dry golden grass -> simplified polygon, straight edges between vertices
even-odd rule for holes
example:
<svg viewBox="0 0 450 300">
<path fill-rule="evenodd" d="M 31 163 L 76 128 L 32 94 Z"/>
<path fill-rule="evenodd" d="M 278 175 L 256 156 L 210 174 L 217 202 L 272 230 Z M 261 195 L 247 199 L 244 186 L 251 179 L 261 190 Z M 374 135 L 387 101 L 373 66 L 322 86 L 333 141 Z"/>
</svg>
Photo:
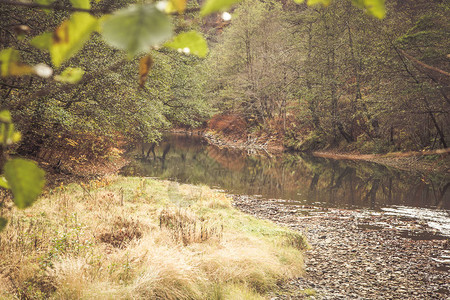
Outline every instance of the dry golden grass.
<svg viewBox="0 0 450 300">
<path fill-rule="evenodd" d="M 184 246 L 194 243 L 201 243 L 206 241 L 209 239 L 214 239 L 221 240 L 223 233 L 223 225 L 217 224 L 212 219 L 198 218 L 190 209 L 184 209 L 177 207 L 179 208 L 165 208 L 160 212 L 159 219 L 159 224 L 161 229 L 167 229 L 171 237 L 176 241 L 183 243 Z"/>
<path fill-rule="evenodd" d="M 0 299 L 21 299 L 259 299 L 276 286 L 277 281 L 301 275 L 303 265 L 301 251 L 307 244 L 300 234 L 265 221 L 256 219 L 232 208 L 230 198 L 206 188 L 150 179 L 111 177 L 91 185 L 81 186 L 77 185 L 63 186 L 51 191 L 31 208 L 24 211 L 12 210 L 8 212 L 9 225 L 0 236 Z"/>
</svg>

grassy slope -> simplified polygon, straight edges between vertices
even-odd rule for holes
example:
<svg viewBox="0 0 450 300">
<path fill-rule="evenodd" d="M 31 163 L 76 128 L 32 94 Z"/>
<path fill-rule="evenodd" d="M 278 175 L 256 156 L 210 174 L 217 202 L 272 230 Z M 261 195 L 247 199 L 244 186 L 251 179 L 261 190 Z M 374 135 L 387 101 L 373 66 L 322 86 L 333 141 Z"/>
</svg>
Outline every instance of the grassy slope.
<svg viewBox="0 0 450 300">
<path fill-rule="evenodd" d="M 301 249 L 307 245 L 300 234 L 244 214 L 233 208 L 225 195 L 201 186 L 182 185 L 172 182 L 138 178 L 110 177 L 91 183 L 87 186 L 71 185 L 52 190 L 31 208 L 24 211 L 11 210 L 9 227 L 0 235 L 0 298 L 59 299 L 258 299 L 274 287 L 277 281 L 301 275 L 303 264 Z"/>
</svg>

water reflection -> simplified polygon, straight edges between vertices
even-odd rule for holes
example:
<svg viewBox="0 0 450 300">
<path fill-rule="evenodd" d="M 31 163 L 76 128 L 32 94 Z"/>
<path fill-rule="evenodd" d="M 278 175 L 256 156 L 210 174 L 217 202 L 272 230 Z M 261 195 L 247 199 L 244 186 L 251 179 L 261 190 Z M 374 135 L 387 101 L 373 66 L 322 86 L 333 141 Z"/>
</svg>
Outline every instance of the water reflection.
<svg viewBox="0 0 450 300">
<path fill-rule="evenodd" d="M 243 152 L 208 145 L 201 137 L 182 134 L 169 134 L 159 146 L 145 145 L 143 149 L 137 149 L 136 154 L 143 158 L 136 160 L 122 170 L 124 175 L 159 177 L 186 183 L 203 184 L 224 189 L 230 193 L 260 195 L 267 198 L 287 199 L 309 204 L 332 207 L 377 209 L 388 206 L 401 205 L 416 207 L 450 209 L 450 178 L 443 176 L 425 177 L 387 168 L 376 164 L 328 160 L 314 157 L 285 154 L 276 158 L 248 156 Z"/>
</svg>

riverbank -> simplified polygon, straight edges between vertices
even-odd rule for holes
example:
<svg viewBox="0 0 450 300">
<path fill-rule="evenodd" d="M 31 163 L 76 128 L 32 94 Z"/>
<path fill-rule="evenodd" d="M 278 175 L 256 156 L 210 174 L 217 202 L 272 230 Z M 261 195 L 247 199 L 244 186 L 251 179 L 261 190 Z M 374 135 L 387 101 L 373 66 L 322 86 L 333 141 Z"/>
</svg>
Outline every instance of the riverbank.
<svg viewBox="0 0 450 300">
<path fill-rule="evenodd" d="M 355 152 L 345 152 L 338 149 L 331 149 L 324 151 L 316 151 L 312 152 L 313 156 L 336 160 L 356 160 L 371 162 L 390 167 L 412 172 L 433 173 L 450 174 L 450 148 L 445 149 L 439 149 L 431 151 L 415 152 L 396 152 L 384 154 L 363 154 Z M 218 134 L 212 131 L 203 130 L 197 132 L 202 136 L 211 144 L 215 146 L 241 150 L 251 154 L 261 154 L 270 156 L 275 155 L 279 155 L 286 151 L 281 140 L 265 136 L 261 137 L 253 137 L 249 136 L 247 140 L 224 136 L 223 134 Z"/>
<path fill-rule="evenodd" d="M 282 143 L 277 143 L 277 141 L 266 136 L 265 137 L 248 135 L 244 138 L 243 136 L 233 135 L 228 136 L 205 128 L 203 129 L 189 130 L 177 128 L 169 131 L 174 134 L 186 134 L 202 136 L 209 144 L 222 148 L 236 149 L 247 152 L 249 154 L 277 155 L 283 153 L 284 149 Z"/>
<path fill-rule="evenodd" d="M 423 239 L 419 229 L 425 226 L 422 222 L 392 216 L 382 213 L 321 208 L 309 206 L 293 205 L 282 205 L 279 200 L 268 200 L 246 196 L 234 196 L 234 205 L 243 211 L 263 219 L 267 219 L 305 233 L 312 248 L 305 253 L 306 272 L 303 277 L 281 284 L 281 291 L 272 293 L 272 299 L 301 299 L 306 294 L 322 299 L 447 299 L 450 295 L 450 244 L 448 238 L 433 236 L 431 232 Z"/>
<path fill-rule="evenodd" d="M 230 198 L 203 186 L 182 185 L 175 182 L 133 177 L 107 176 L 85 183 L 62 185 L 49 191 L 30 208 L 23 211 L 10 207 L 5 216 L 11 221 L 0 237 L 0 299 L 22 298 L 29 299 L 106 299 L 114 298 L 155 299 L 261 299 L 277 288 L 276 283 L 299 277 L 303 272 L 302 250 L 308 245 L 300 233 L 248 215 L 232 207 Z"/>
<path fill-rule="evenodd" d="M 313 156 L 337 160 L 359 160 L 377 163 L 383 165 L 396 168 L 402 170 L 413 172 L 436 173 L 441 173 L 446 174 L 450 173 L 450 148 L 445 149 L 441 149 L 429 151 L 417 152 L 396 152 L 384 154 L 370 154 L 348 153 L 342 153 L 338 151 L 319 151 L 313 152 Z"/>
</svg>

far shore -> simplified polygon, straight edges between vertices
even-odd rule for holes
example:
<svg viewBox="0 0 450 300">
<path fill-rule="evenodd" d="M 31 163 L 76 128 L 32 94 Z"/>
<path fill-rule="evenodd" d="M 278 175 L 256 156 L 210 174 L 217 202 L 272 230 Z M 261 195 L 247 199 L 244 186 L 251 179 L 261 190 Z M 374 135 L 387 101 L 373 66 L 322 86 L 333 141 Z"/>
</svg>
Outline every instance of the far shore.
<svg viewBox="0 0 450 300">
<path fill-rule="evenodd" d="M 384 154 L 363 154 L 355 152 L 347 152 L 331 149 L 316 151 L 311 152 L 313 156 L 337 160 L 347 160 L 372 162 L 406 171 L 432 173 L 450 174 L 450 148 L 425 151 L 392 152 Z M 212 145 L 246 151 L 251 154 L 258 154 L 271 156 L 275 155 L 279 155 L 288 150 L 283 147 L 281 141 L 258 141 L 257 139 L 249 141 L 235 139 L 203 129 L 188 129 L 179 128 L 169 131 L 173 133 L 184 133 L 201 135 Z"/>
</svg>

